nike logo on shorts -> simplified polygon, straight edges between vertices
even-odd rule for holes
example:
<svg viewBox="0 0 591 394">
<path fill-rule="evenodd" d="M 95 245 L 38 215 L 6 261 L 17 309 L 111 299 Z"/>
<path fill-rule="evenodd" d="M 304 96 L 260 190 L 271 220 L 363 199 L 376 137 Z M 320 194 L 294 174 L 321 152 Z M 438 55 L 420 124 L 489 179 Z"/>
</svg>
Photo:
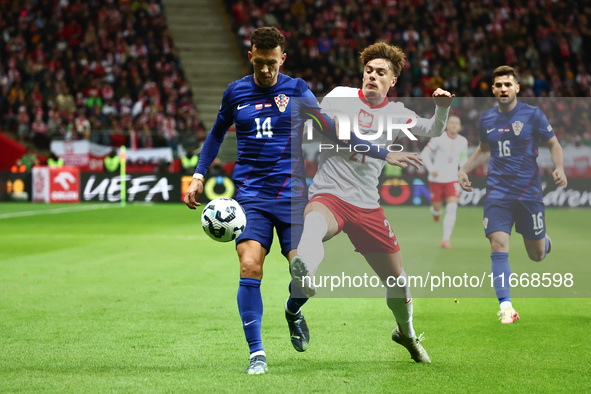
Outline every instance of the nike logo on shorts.
<svg viewBox="0 0 591 394">
<path fill-rule="evenodd" d="M 537 231 L 536 230 L 534 234 L 537 235 L 538 235 L 544 230 L 542 229 L 541 229 Z"/>
<path fill-rule="evenodd" d="M 495 128 L 490 128 L 492 129 L 487 129 L 487 134 L 495 130 Z"/>
<path fill-rule="evenodd" d="M 251 104 L 247 104 L 243 105 L 239 105 L 237 106 L 237 110 L 240 110 L 244 108 L 249 106 Z"/>
</svg>

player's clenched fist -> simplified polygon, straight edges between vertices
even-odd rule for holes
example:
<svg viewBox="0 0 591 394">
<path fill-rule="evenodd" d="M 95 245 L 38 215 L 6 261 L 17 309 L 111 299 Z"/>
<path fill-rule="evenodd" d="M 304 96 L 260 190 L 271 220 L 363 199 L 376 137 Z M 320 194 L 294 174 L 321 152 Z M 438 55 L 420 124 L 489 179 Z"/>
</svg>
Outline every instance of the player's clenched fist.
<svg viewBox="0 0 591 394">
<path fill-rule="evenodd" d="M 439 88 L 433 92 L 432 96 L 436 105 L 442 107 L 446 108 L 450 106 L 455 96 L 456 95 L 440 88 Z"/>
</svg>

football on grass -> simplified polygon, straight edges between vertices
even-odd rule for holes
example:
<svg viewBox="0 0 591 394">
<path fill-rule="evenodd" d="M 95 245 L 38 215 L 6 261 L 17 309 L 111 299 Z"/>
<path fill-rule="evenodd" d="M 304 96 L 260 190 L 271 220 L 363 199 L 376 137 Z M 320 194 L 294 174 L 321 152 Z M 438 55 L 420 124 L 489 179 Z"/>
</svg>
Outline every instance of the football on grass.
<svg viewBox="0 0 591 394">
<path fill-rule="evenodd" d="M 203 210 L 201 218 L 202 226 L 206 234 L 216 241 L 223 242 L 228 242 L 234 240 L 244 231 L 246 223 L 246 218 L 244 210 L 237 201 L 229 198 L 218 198 L 209 202 Z"/>
</svg>

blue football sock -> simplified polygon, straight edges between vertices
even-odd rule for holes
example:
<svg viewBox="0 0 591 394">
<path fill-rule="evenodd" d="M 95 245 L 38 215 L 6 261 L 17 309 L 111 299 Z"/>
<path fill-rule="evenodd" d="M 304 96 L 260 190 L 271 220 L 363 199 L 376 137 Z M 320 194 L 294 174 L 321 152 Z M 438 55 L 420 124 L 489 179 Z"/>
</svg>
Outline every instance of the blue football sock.
<svg viewBox="0 0 591 394">
<path fill-rule="evenodd" d="M 512 273 L 508 257 L 508 253 L 491 253 L 491 269 L 493 276 L 493 282 L 496 294 L 499 302 L 507 301 L 511 301 L 510 296 L 510 288 L 509 281 L 511 273 Z"/>
<path fill-rule="evenodd" d="M 289 283 L 289 289 L 290 295 L 286 304 L 288 311 L 295 315 L 299 310 L 309 299 L 303 295 L 300 290 L 297 286 L 292 286 L 292 282 Z"/>
<path fill-rule="evenodd" d="M 240 278 L 237 299 L 239 312 L 242 320 L 245 336 L 250 348 L 250 353 L 258 351 L 263 351 L 261 331 L 261 327 L 263 312 L 263 304 L 260 289 L 261 281 L 257 279 L 244 277 Z"/>
</svg>

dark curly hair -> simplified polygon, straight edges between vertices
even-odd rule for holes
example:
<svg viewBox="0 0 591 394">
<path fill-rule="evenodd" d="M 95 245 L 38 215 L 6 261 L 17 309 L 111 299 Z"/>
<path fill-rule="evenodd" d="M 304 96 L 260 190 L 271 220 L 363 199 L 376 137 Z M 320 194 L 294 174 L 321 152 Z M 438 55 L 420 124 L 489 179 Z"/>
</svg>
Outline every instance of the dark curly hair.
<svg viewBox="0 0 591 394">
<path fill-rule="evenodd" d="M 252 45 L 257 47 L 257 49 L 262 49 L 264 50 L 273 49 L 280 45 L 281 50 L 284 51 L 285 45 L 285 37 L 281 33 L 276 27 L 261 27 L 256 29 L 253 33 L 251 37 L 251 41 Z"/>
</svg>

